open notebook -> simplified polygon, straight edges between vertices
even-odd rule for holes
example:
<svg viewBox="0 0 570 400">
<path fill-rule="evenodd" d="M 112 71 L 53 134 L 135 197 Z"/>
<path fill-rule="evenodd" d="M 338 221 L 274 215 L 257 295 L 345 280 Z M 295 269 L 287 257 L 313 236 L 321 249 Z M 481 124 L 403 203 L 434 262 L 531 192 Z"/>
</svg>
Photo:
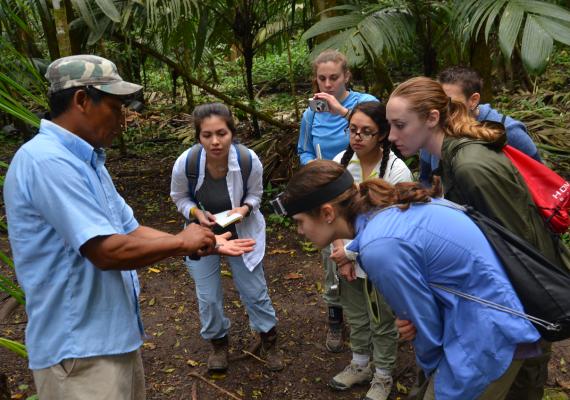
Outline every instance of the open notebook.
<svg viewBox="0 0 570 400">
<path fill-rule="evenodd" d="M 235 223 L 241 220 L 243 217 L 240 213 L 236 213 L 229 215 L 228 216 L 228 212 L 231 210 L 227 210 L 216 214 L 214 214 L 214 216 L 216 220 L 216 224 L 222 227 L 226 227 L 231 224 Z"/>
</svg>

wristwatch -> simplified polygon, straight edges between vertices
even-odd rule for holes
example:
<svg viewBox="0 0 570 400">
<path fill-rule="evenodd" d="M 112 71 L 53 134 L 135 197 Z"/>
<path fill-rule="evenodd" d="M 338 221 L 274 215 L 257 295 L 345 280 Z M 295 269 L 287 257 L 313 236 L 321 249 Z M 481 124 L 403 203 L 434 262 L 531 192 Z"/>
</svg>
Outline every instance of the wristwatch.
<svg viewBox="0 0 570 400">
<path fill-rule="evenodd" d="M 243 206 L 246 206 L 248 209 L 248 211 L 246 215 L 244 216 L 247 217 L 251 214 L 251 213 L 253 209 L 253 206 L 248 203 L 244 203 Z"/>
</svg>

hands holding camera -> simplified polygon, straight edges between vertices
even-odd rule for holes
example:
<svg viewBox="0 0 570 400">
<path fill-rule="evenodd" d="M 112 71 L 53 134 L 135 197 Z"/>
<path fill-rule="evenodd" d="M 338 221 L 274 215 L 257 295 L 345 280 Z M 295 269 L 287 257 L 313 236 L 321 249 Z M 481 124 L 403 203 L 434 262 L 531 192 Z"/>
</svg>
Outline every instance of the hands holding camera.
<svg viewBox="0 0 570 400">
<path fill-rule="evenodd" d="M 317 109 L 313 111 L 322 112 L 329 112 L 333 114 L 339 115 L 346 118 L 350 111 L 348 108 L 342 106 L 341 104 L 335 96 L 325 92 L 321 92 L 314 95 L 313 100 L 322 100 L 326 102 L 327 106 L 326 108 L 321 110 Z"/>
</svg>

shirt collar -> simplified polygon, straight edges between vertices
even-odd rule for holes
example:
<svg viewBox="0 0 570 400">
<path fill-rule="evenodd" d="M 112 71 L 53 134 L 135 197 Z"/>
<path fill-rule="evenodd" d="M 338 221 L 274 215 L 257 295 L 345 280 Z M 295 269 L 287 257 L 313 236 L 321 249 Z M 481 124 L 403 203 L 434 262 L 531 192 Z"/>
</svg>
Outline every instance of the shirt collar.
<svg viewBox="0 0 570 400">
<path fill-rule="evenodd" d="M 75 134 L 55 123 L 46 119 L 42 119 L 40 125 L 40 134 L 44 134 L 58 141 L 79 159 L 89 164 L 96 169 L 104 164 L 105 160 L 105 153 L 103 149 L 96 149 L 86 141 Z"/>
</svg>

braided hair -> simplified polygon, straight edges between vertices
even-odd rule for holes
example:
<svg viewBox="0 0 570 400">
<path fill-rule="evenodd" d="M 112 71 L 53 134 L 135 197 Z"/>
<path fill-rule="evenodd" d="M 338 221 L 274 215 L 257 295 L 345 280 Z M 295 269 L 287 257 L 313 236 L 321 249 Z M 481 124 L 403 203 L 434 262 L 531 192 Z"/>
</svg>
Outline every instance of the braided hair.
<svg viewBox="0 0 570 400">
<path fill-rule="evenodd" d="M 383 178 L 386 171 L 391 149 L 391 143 L 388 139 L 389 125 L 386 119 L 386 110 L 385 105 L 375 101 L 368 101 L 366 102 L 358 103 L 351 112 L 349 119 L 349 124 L 355 112 L 362 112 L 372 120 L 378 128 L 379 135 L 385 135 L 384 139 L 379 144 L 382 150 L 382 157 L 379 169 L 379 178 Z M 343 167 L 347 167 L 354 154 L 354 151 L 349 143 L 341 159 L 340 163 Z"/>
</svg>

